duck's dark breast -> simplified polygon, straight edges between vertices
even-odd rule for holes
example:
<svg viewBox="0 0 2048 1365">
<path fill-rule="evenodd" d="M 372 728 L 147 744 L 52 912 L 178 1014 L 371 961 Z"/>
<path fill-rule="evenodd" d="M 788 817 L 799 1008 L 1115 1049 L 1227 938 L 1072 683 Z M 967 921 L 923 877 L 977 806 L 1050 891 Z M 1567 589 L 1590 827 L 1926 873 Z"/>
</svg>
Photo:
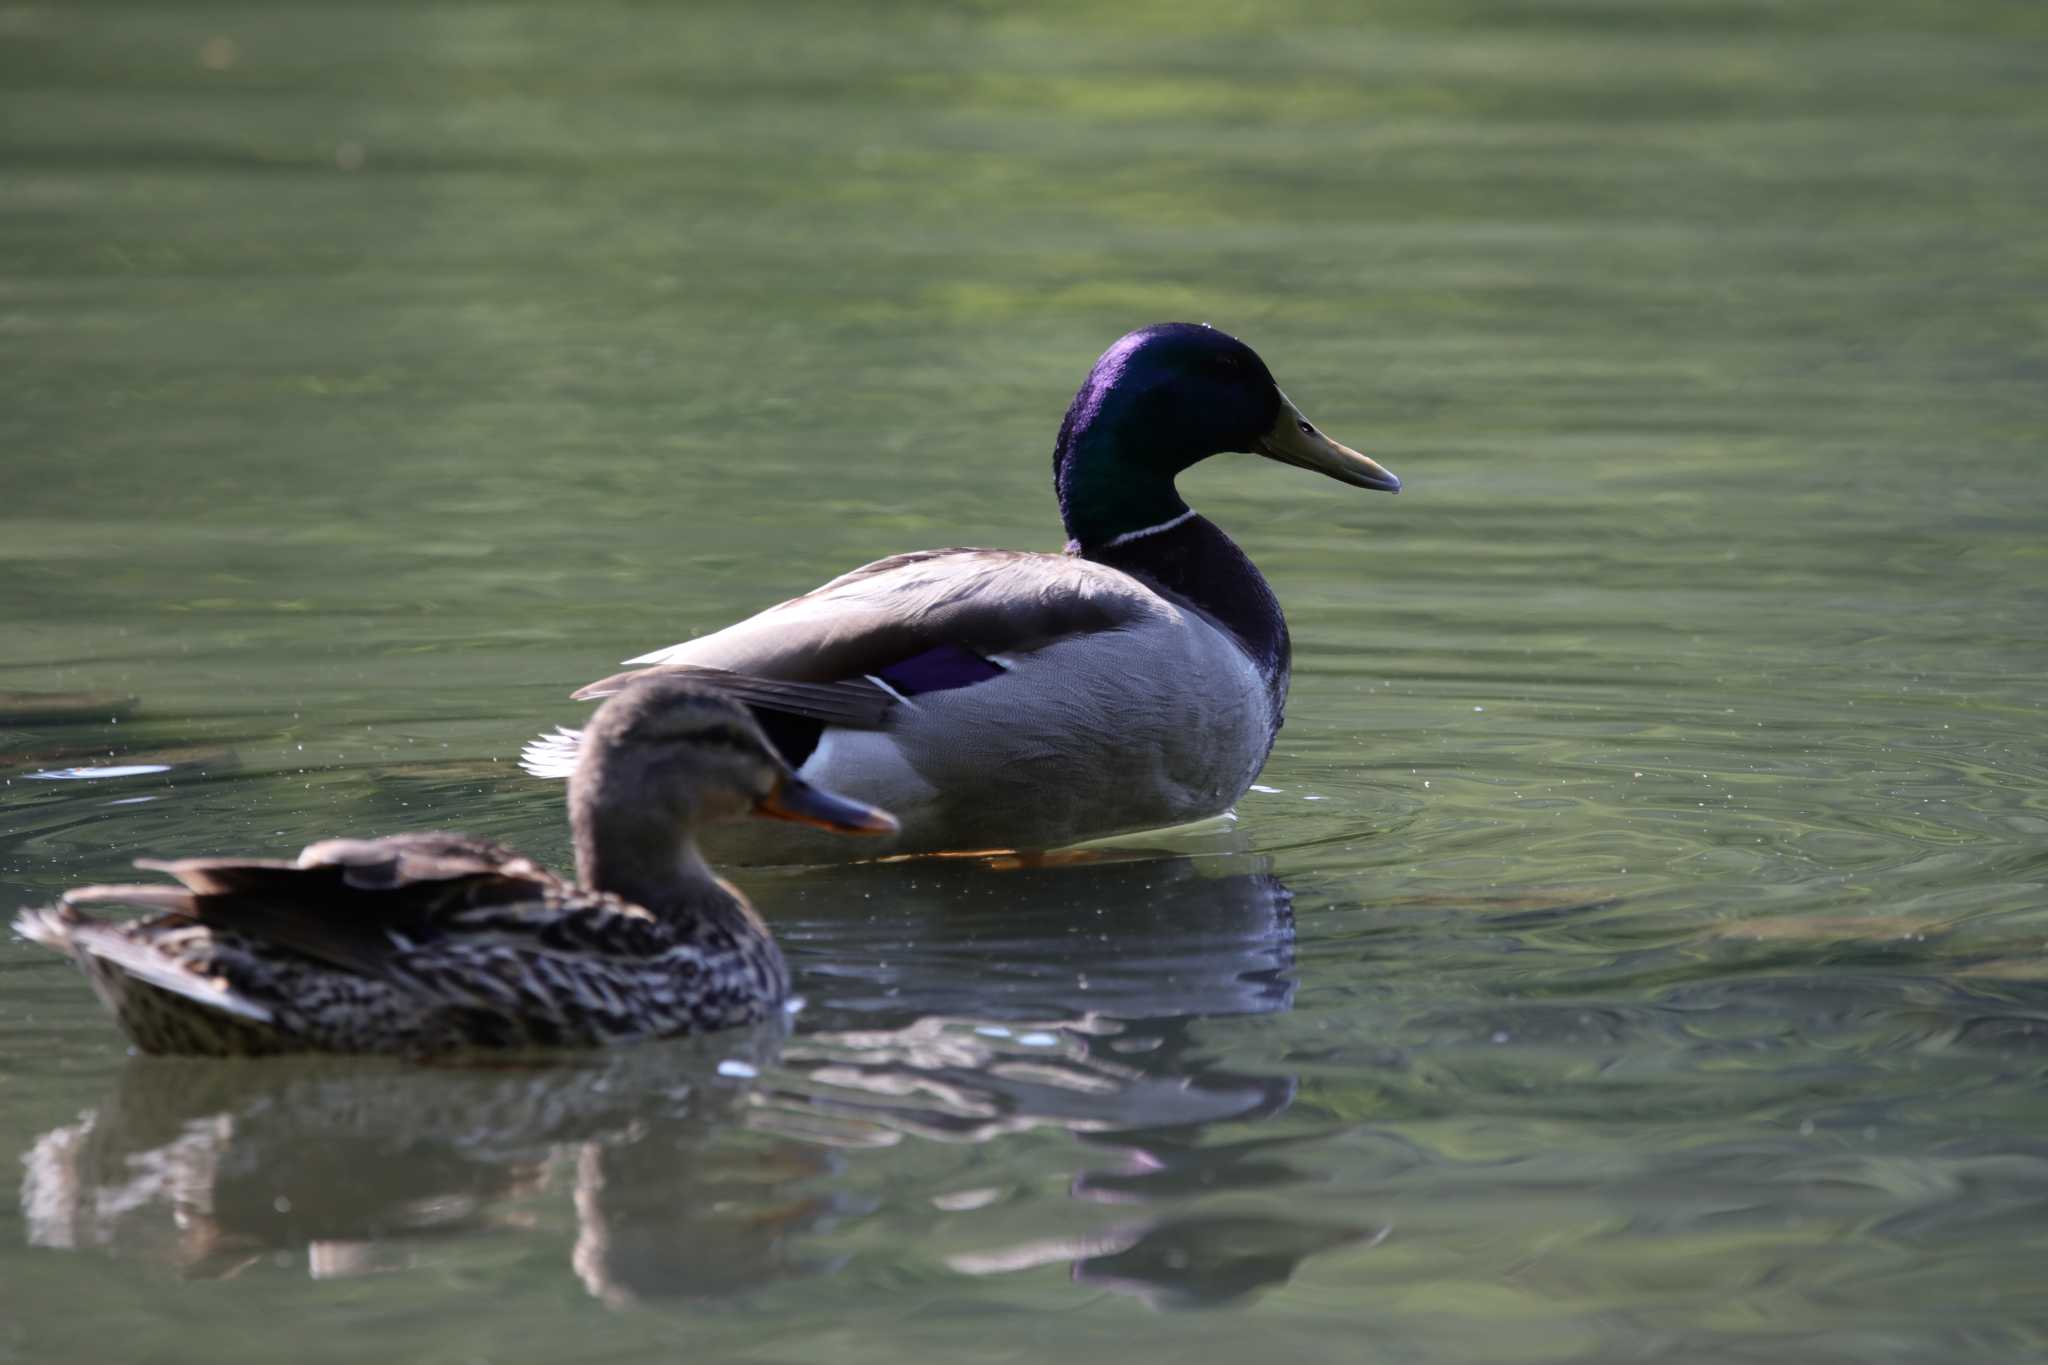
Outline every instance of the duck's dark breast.
<svg viewBox="0 0 2048 1365">
<path fill-rule="evenodd" d="M 1165 529 L 1135 535 L 1101 548 L 1081 547 L 1081 555 L 1131 574 L 1184 600 L 1218 622 L 1235 637 L 1267 682 L 1277 720 L 1287 692 L 1291 665 L 1291 645 L 1287 625 L 1276 597 L 1251 560 L 1224 532 L 1203 517 L 1192 513 Z"/>
</svg>

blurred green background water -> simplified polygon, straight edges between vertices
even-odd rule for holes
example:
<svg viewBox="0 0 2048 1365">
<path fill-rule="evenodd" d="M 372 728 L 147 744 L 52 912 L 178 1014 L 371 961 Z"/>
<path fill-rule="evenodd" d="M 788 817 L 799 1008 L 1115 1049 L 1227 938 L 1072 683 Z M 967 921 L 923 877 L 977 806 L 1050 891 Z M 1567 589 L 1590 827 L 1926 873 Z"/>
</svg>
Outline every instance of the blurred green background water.
<svg viewBox="0 0 2048 1365">
<path fill-rule="evenodd" d="M 1307 413 L 1408 480 L 1400 500 L 1368 497 L 1248 458 L 1211 461 L 1184 490 L 1259 560 L 1291 614 L 1298 665 L 1288 730 L 1236 823 L 1140 842 L 1173 855 L 1030 873 L 976 865 L 763 873 L 749 882 L 789 947 L 809 1003 L 793 1031 L 531 1074 L 131 1064 L 74 973 L 17 941 L 0 945 L 0 1149 L 22 1156 L 18 1206 L 0 1212 L 0 1354 L 16 1359 L 611 1360 L 670 1353 L 767 1360 L 1181 1359 L 2007 1361 L 2040 1354 L 2048 1017 L 2047 655 L 2048 12 L 2033 3 L 1449 2 L 1353 5 L 0 5 L 0 907 L 122 872 L 134 854 L 283 851 L 323 834 L 456 825 L 564 857 L 558 791 L 510 767 L 527 734 L 580 716 L 568 688 L 885 552 L 958 542 L 1056 548 L 1048 454 L 1061 409 L 1098 350 L 1145 321 L 1208 320 L 1251 341 Z M 65 781 L 37 775 L 115 764 L 158 771 Z"/>
</svg>

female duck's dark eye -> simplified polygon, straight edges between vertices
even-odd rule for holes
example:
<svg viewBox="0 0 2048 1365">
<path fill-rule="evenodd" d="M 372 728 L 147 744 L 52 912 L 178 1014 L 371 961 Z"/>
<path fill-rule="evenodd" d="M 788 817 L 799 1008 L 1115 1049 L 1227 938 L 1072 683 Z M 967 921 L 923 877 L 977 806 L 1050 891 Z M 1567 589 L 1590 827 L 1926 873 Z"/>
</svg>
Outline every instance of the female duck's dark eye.
<svg viewBox="0 0 2048 1365">
<path fill-rule="evenodd" d="M 1298 421 L 1299 429 L 1305 434 L 1314 435 L 1316 430 L 1311 423 L 1304 419 Z"/>
</svg>

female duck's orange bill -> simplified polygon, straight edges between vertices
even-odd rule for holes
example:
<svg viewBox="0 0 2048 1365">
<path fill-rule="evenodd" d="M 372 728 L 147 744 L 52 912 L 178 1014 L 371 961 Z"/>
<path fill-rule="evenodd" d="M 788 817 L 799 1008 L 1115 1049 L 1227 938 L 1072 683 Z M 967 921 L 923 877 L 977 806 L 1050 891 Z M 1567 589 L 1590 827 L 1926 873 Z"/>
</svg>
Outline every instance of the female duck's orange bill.
<svg viewBox="0 0 2048 1365">
<path fill-rule="evenodd" d="M 837 795 L 792 776 L 786 779 L 772 792 L 757 803 L 754 813 L 759 816 L 782 819 L 843 833 L 890 835 L 899 831 L 899 822 L 886 811 Z"/>
</svg>

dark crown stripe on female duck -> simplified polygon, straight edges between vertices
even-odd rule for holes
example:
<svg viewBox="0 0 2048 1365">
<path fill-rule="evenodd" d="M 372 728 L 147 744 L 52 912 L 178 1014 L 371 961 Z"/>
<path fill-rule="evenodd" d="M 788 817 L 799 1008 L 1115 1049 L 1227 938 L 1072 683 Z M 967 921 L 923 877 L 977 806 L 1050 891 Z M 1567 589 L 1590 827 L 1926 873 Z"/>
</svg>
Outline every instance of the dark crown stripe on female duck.
<svg viewBox="0 0 2048 1365">
<path fill-rule="evenodd" d="M 601 706 L 587 730 L 568 794 L 579 881 L 567 882 L 499 844 L 443 832 L 315 843 L 290 862 L 205 859 L 139 863 L 183 884 L 78 887 L 52 908 L 22 911 L 14 926 L 24 937 L 73 956 L 126 1033 L 146 1052 L 224 1055 L 319 1051 L 431 1054 L 475 1048 L 590 1046 L 741 1024 L 765 1017 L 788 995 L 788 971 L 772 937 L 740 892 L 710 873 L 692 838 L 698 826 L 754 813 L 859 834 L 894 832 L 889 815 L 814 787 L 793 774 L 742 706 L 680 677 L 639 682 Z M 158 913 L 126 922 L 87 918 L 76 907 L 97 902 L 146 906 Z"/>
<path fill-rule="evenodd" d="M 1398 492 L 1396 476 L 1319 432 L 1281 392 L 1261 358 L 1241 342 L 1211 327 L 1171 322 L 1128 333 L 1100 357 L 1067 412 L 1054 453 L 1055 486 L 1068 539 L 1065 555 L 961 548 L 902 554 L 870 564 L 713 634 L 626 661 L 637 668 L 579 690 L 579 699 L 603 696 L 646 672 L 685 672 L 747 704 L 802 775 L 888 806 L 903 822 L 892 851 L 1047 847 L 1222 813 L 1254 780 L 1280 727 L 1291 662 L 1288 630 L 1277 600 L 1249 558 L 1217 526 L 1190 510 L 1175 488 L 1177 474 L 1217 452 L 1250 452 L 1368 489 Z M 578 732 L 563 729 L 528 746 L 523 763 L 536 776 L 562 776 L 574 761 Z M 726 830 L 714 846 L 736 861 L 836 854 L 821 843 L 769 845 Z"/>
</svg>

